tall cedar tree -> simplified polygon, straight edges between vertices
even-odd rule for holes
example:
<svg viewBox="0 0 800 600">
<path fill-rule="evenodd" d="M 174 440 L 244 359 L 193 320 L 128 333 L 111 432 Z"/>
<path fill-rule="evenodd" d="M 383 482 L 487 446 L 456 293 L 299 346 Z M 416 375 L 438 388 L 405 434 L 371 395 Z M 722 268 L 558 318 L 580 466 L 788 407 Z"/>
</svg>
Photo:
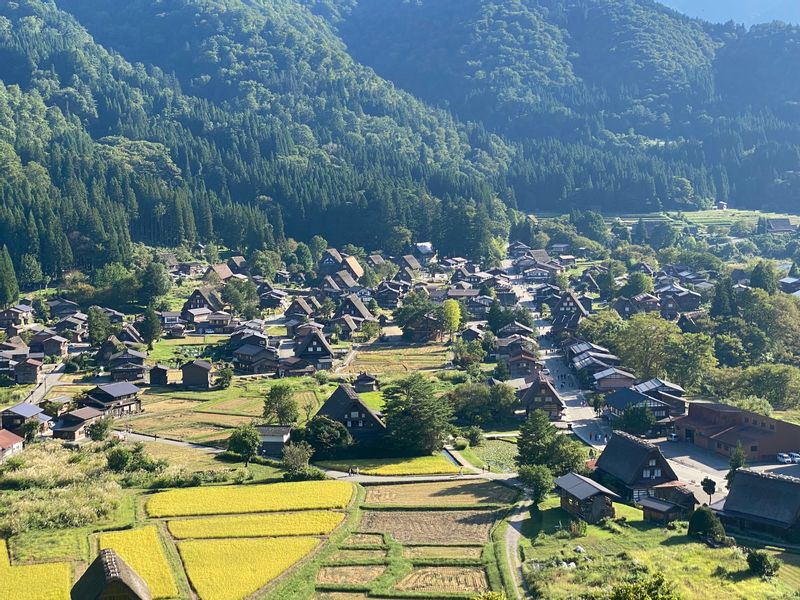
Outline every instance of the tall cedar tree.
<svg viewBox="0 0 800 600">
<path fill-rule="evenodd" d="M 395 382 L 384 390 L 385 403 L 384 413 L 387 430 L 398 452 L 409 453 L 413 455 L 426 455 L 441 449 L 453 416 L 453 407 L 448 398 L 436 394 L 436 388 L 432 380 L 418 373 Z"/>
</svg>

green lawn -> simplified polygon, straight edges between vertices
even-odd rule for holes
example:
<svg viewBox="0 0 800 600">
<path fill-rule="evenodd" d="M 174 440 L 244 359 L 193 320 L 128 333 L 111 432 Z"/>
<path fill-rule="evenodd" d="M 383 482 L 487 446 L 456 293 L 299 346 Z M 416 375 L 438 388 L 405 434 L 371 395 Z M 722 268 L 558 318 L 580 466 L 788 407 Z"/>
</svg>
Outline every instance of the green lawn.
<svg viewBox="0 0 800 600">
<path fill-rule="evenodd" d="M 524 524 L 524 540 L 522 545 L 528 573 L 534 564 L 539 565 L 537 581 L 544 586 L 543 597 L 557 599 L 579 597 L 590 592 L 600 594 L 638 569 L 662 570 L 682 597 L 688 599 L 723 598 L 727 599 L 782 598 L 797 590 L 800 582 L 800 555 L 783 553 L 784 563 L 777 578 L 768 582 L 749 575 L 744 555 L 739 550 L 727 548 L 714 549 L 687 537 L 685 522 L 673 530 L 643 522 L 641 511 L 625 505 L 615 504 L 617 518 L 606 527 L 589 525 L 584 536 L 571 537 L 566 533 L 571 517 L 559 507 L 559 498 L 550 497 Z M 576 562 L 577 568 L 569 569 L 552 566 L 561 562 Z M 578 545 L 586 551 L 581 554 L 574 551 Z"/>
<path fill-rule="evenodd" d="M 436 455 L 406 458 L 366 459 L 360 459 L 333 461 L 321 461 L 315 464 L 323 468 L 340 471 L 347 472 L 350 467 L 359 469 L 360 474 L 390 476 L 419 475 L 448 474 L 456 473 L 460 470 L 450 461 L 440 454 Z"/>
<path fill-rule="evenodd" d="M 214 354 L 228 341 L 229 335 L 208 335 L 206 336 L 189 336 L 177 339 L 162 339 L 155 343 L 153 349 L 149 354 L 149 360 L 158 363 L 170 362 L 175 359 L 213 358 Z"/>
<path fill-rule="evenodd" d="M 359 396 L 366 405 L 370 408 L 376 411 L 381 411 L 385 403 L 385 399 L 383 395 L 382 391 L 375 391 L 373 392 L 359 393 Z"/>
<path fill-rule="evenodd" d="M 516 469 L 515 459 L 517 455 L 517 444 L 513 441 L 508 441 L 504 439 L 496 439 L 492 440 L 485 440 L 478 446 L 468 448 L 460 453 L 471 463 L 477 467 L 490 466 L 492 471 L 507 472 L 514 472 Z"/>
</svg>

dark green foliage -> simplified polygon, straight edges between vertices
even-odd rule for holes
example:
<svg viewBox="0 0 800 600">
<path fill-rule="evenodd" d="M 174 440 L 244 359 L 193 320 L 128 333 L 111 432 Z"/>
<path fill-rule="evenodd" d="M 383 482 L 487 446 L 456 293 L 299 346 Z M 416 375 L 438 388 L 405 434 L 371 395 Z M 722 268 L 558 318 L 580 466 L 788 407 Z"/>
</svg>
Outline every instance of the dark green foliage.
<svg viewBox="0 0 800 600">
<path fill-rule="evenodd" d="M 163 264 L 156 262 L 150 262 L 142 273 L 141 278 L 140 299 L 143 304 L 151 304 L 157 297 L 165 295 L 169 291 L 171 284 L 169 276 L 166 269 Z"/>
<path fill-rule="evenodd" d="M 260 436 L 254 426 L 250 425 L 242 425 L 235 429 L 228 439 L 227 450 L 240 456 L 243 460 L 246 468 L 249 464 L 250 460 L 258 454 L 261 442 Z"/>
<path fill-rule="evenodd" d="M 722 540 L 725 536 L 725 531 L 723 526 L 718 517 L 712 512 L 710 508 L 703 506 L 694 511 L 689 521 L 688 530 L 688 535 L 700 537 L 708 537 L 715 540 Z"/>
<path fill-rule="evenodd" d="M 110 417 L 104 417 L 99 419 L 87 427 L 87 433 L 92 441 L 103 441 L 108 437 L 113 427 L 113 419 Z"/>
<path fill-rule="evenodd" d="M 7 246 L 4 245 L 0 250 L 0 308 L 4 308 L 16 302 L 19 295 L 19 291 L 17 279 Z"/>
<path fill-rule="evenodd" d="M 425 376 L 418 373 L 397 381 L 384 389 L 385 405 L 383 410 L 388 433 L 398 451 L 414 454 L 425 455 L 441 449 L 453 415 L 453 408 L 449 399 L 436 394 L 433 382 Z"/>
<path fill-rule="evenodd" d="M 750 550 L 747 555 L 747 561 L 749 569 L 752 573 L 764 578 L 769 578 L 775 576 L 779 570 L 782 563 L 779 558 L 769 555 L 766 551 Z"/>
<path fill-rule="evenodd" d="M 159 318 L 154 309 L 151 307 L 145 311 L 143 319 L 138 328 L 142 336 L 143 340 L 147 343 L 149 348 L 152 348 L 154 342 L 158 340 L 162 334 L 162 328 Z"/>
<path fill-rule="evenodd" d="M 737 445 L 731 453 L 729 463 L 729 470 L 725 477 L 728 489 L 732 486 L 736 473 L 739 468 L 744 468 L 747 466 L 746 455 L 741 443 L 737 441 Z"/>
<path fill-rule="evenodd" d="M 554 479 L 551 471 L 546 465 L 524 465 L 519 468 L 519 478 L 530 491 L 530 496 L 535 504 L 540 504 L 552 490 L 554 485 Z"/>
<path fill-rule="evenodd" d="M 759 261 L 757 265 L 753 269 L 750 280 L 751 287 L 761 289 L 772 295 L 778 291 L 778 275 L 773 263 L 766 261 Z"/>
<path fill-rule="evenodd" d="M 232 383 L 234 374 L 232 367 L 227 366 L 217 371 L 216 385 L 222 389 L 228 389 Z"/>
<path fill-rule="evenodd" d="M 332 420 L 325 416 L 315 416 L 300 433 L 299 438 L 309 443 L 314 450 L 315 456 L 319 459 L 325 459 L 332 458 L 348 448 L 353 442 L 351 435 L 341 422 Z"/>
<path fill-rule="evenodd" d="M 643 406 L 637 407 L 627 407 L 615 426 L 621 430 L 630 434 L 638 436 L 646 433 L 654 427 L 656 420 L 651 410 Z"/>
<path fill-rule="evenodd" d="M 87 313 L 88 319 L 87 324 L 88 328 L 89 340 L 91 344 L 96 346 L 104 343 L 114 331 L 108 315 L 98 307 L 90 307 Z"/>
<path fill-rule="evenodd" d="M 579 443 L 560 433 L 550 421 L 546 413 L 541 410 L 535 410 L 529 415 L 528 419 L 521 428 L 518 440 L 518 453 L 517 462 L 520 467 L 527 465 L 545 465 L 558 477 L 572 471 L 583 471 L 584 457 Z"/>
</svg>

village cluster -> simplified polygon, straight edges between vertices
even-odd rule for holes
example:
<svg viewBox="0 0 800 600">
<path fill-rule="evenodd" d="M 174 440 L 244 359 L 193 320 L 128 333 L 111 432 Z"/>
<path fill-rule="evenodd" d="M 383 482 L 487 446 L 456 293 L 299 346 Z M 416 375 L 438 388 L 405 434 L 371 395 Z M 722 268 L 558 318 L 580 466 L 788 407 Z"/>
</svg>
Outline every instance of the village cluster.
<svg viewBox="0 0 800 600">
<path fill-rule="evenodd" d="M 302 419 L 265 421 L 247 410 L 219 427 L 228 433 L 251 416 L 259 436 L 259 460 L 280 464 L 296 433 L 322 417 L 347 432 L 351 453 L 318 462 L 330 475 L 367 486 L 366 510 L 360 525 L 350 525 L 354 546 L 342 538 L 329 547 L 341 556 L 324 565 L 315 583 L 319 598 L 345 590 L 380 594 L 392 591 L 459 593 L 466 598 L 484 592 L 517 590 L 523 579 L 533 586 L 544 563 L 469 551 L 491 543 L 516 495 L 505 486 L 530 492 L 529 464 L 513 455 L 510 463 L 481 453 L 482 440 L 512 450 L 533 415 L 544 415 L 550 432 L 575 440 L 586 456 L 572 469 L 549 468 L 554 477 L 540 498 L 570 517 L 597 527 L 629 517 L 634 506 L 643 523 L 661 526 L 693 519 L 699 508 L 733 531 L 778 543 L 792 543 L 800 534 L 800 425 L 739 405 L 702 397 L 661 375 L 642 377 L 642 367 L 627 363 L 623 351 L 603 345 L 587 326 L 613 312 L 617 330 L 650 314 L 691 336 L 701 332 L 724 274 L 679 264 L 650 265 L 647 260 L 631 261 L 625 273 L 615 273 L 586 248 L 558 242 L 540 249 L 516 240 L 508 246 L 506 258 L 490 268 L 465 258 L 438 256 L 432 243 L 417 243 L 408 255 L 349 254 L 331 247 L 321 252 L 313 279 L 302 272 L 279 271 L 271 278 L 253 275 L 243 255 L 209 265 L 202 245 L 194 249 L 196 260 L 181 262 L 169 251 L 157 255 L 181 295 L 182 305 L 155 311 L 159 331 L 153 340 L 141 332 L 146 315 L 80 304 L 58 295 L 28 297 L 0 312 L 0 374 L 7 388 L 24 390 L 25 396 L 0 408 L 0 461 L 24 460 L 25 446 L 59 442 L 76 449 L 91 446 L 93 426 L 108 421 L 120 440 L 160 438 L 139 426 L 159 416 L 149 408 L 165 394 L 176 401 L 215 402 L 225 390 L 281 381 L 304 386 L 291 392 L 320 399 Z M 457 410 L 440 456 L 368 455 L 368 451 L 392 446 L 383 408 L 383 392 L 410 370 L 437 382 L 436 394 L 452 396 L 506 388 L 514 401 L 503 418 L 493 409 Z M 479 523 L 453 542 L 461 555 L 414 548 L 438 545 L 437 539 L 410 535 L 387 517 L 418 519 L 421 532 L 435 519 L 437 500 L 426 496 L 433 512 L 406 515 L 390 498 L 415 484 L 401 482 L 407 472 L 441 479 L 477 474 L 494 479 L 486 510 L 463 518 Z M 147 577 L 111 546 L 77 580 L 76 589 L 95 589 L 102 580 L 124 587 L 124 598 L 185 597 L 175 587 L 164 596 L 152 595 Z M 192 589 L 203 598 L 227 598 L 188 561 L 191 543 L 173 534 Z M 389 590 L 380 579 L 395 543 L 406 544 L 399 552 L 414 564 L 413 574 Z M 443 359 L 421 368 L 369 361 L 371 356 L 421 354 L 434 346 Z M 245 314 L 223 299 L 225 287 L 241 283 L 255 289 L 257 307 Z M 90 341 L 90 314 L 102 314 L 114 331 L 104 339 Z M 729 277 L 733 295 L 750 289 L 751 272 L 738 268 Z M 778 294 L 800 295 L 800 277 L 779 278 Z M 463 561 L 427 573 L 423 556 Z M 368 481 L 376 473 L 395 477 L 384 495 Z M 648 282 L 647 291 L 608 294 L 608 287 L 623 291 L 632 280 Z M 402 461 L 439 460 L 430 472 L 416 471 Z M 366 577 L 351 590 L 336 569 Z M 318 545 L 311 541 L 289 561 L 292 565 Z M 366 271 L 387 275 L 366 286 Z M 246 593 L 262 589 L 270 580 L 256 580 Z M 210 447 L 225 445 L 225 436 L 209 438 Z M 338 501 L 324 508 L 342 510 L 353 505 Z M 495 574 L 500 564 L 514 572 L 509 576 Z M 250 510 L 243 504 L 234 511 L 242 519 Z M 163 518 L 148 502 L 150 519 Z M 177 434 L 172 443 L 194 442 Z"/>
</svg>

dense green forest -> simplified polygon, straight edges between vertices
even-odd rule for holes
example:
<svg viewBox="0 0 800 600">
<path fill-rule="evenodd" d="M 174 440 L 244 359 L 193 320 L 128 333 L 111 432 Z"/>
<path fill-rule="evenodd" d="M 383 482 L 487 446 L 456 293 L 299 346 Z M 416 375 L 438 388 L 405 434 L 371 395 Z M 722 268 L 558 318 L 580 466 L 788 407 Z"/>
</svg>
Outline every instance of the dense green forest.
<svg viewBox="0 0 800 600">
<path fill-rule="evenodd" d="M 0 4 L 0 235 L 18 269 L 38 262 L 46 275 L 129 260 L 134 240 L 164 246 L 213 240 L 248 255 L 259 249 L 281 249 L 289 236 L 304 241 L 319 233 L 332 243 L 379 248 L 388 240 L 432 240 L 443 253 L 488 256 L 507 235 L 520 211 L 595 208 L 617 211 L 700 208 L 725 199 L 733 206 L 793 210 L 800 200 L 800 29 L 780 24 L 759 26 L 713 25 L 685 17 L 649 0 L 239 0 L 19 0 Z"/>
</svg>

